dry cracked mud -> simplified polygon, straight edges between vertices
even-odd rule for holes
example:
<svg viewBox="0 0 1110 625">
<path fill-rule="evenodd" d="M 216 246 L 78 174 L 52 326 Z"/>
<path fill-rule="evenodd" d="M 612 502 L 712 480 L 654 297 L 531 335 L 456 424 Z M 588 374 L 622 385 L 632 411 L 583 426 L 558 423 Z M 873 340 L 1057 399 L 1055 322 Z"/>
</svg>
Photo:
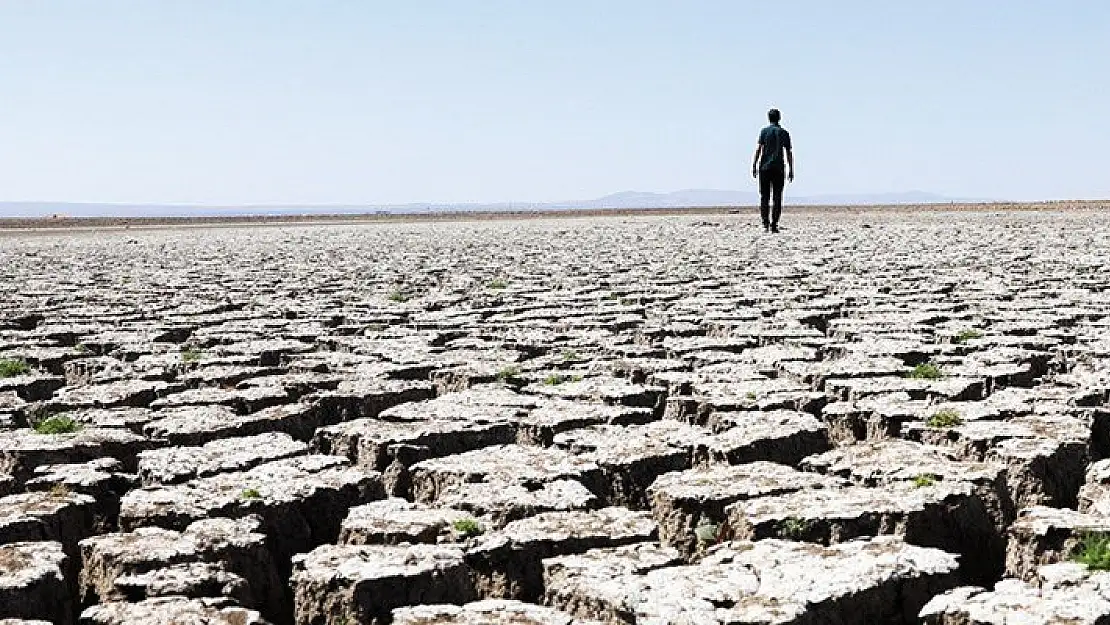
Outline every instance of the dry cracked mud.
<svg viewBox="0 0 1110 625">
<path fill-rule="evenodd" d="M 0 623 L 303 625 L 432 624 L 966 624 L 1110 623 L 1110 473 L 1110 216 L 1096 210 L 983 212 L 805 212 L 777 236 L 762 234 L 751 215 L 672 216 L 89 230 L 0 233 Z"/>
</svg>

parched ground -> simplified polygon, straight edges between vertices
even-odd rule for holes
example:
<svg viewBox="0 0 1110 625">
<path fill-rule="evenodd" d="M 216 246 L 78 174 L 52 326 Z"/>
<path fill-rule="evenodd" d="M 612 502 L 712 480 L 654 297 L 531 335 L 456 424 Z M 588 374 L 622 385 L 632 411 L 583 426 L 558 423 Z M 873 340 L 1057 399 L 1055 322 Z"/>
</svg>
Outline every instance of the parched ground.
<svg viewBox="0 0 1110 625">
<path fill-rule="evenodd" d="M 471 221 L 7 232 L 0 240 L 0 622 L 73 624 L 270 623 L 282 625 L 573 623 L 966 624 L 1110 622 L 1110 537 L 1110 214 L 1097 211 L 788 211 L 781 235 L 763 234 L 749 213 Z"/>
</svg>

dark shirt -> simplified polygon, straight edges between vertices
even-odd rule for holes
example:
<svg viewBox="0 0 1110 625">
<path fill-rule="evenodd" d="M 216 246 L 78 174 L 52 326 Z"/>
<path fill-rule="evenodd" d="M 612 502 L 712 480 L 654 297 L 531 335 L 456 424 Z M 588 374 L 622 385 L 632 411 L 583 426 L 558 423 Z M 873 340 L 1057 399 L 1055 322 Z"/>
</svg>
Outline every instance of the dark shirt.
<svg viewBox="0 0 1110 625">
<path fill-rule="evenodd" d="M 785 169 L 784 150 L 792 150 L 791 140 L 788 132 L 777 124 L 772 124 L 762 129 L 759 138 L 759 145 L 763 147 L 761 154 L 760 170 L 765 171 L 774 170 L 781 171 Z"/>
</svg>

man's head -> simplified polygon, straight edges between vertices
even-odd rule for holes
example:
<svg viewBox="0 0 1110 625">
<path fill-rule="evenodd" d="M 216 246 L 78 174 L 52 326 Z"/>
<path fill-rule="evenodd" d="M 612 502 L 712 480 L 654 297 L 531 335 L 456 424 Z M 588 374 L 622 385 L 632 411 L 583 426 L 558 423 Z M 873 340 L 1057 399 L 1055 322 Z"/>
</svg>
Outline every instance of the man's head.
<svg viewBox="0 0 1110 625">
<path fill-rule="evenodd" d="M 771 123 L 776 124 L 780 122 L 781 116 L 780 112 L 777 108 L 773 108 L 768 111 L 768 118 Z"/>
</svg>

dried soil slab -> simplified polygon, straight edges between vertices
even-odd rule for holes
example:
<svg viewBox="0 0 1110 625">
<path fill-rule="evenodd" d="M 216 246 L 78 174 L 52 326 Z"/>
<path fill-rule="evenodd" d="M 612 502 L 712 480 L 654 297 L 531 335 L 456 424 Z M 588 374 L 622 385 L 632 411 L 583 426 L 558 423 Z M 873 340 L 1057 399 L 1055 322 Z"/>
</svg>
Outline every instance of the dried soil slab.
<svg viewBox="0 0 1110 625">
<path fill-rule="evenodd" d="M 965 461 L 942 447 L 923 445 L 896 440 L 889 440 L 842 447 L 804 459 L 802 469 L 845 478 L 854 483 L 866 486 L 913 483 L 921 481 L 964 482 L 973 485 L 977 495 L 988 507 L 1000 532 L 1008 525 L 1016 513 L 1007 481 L 1008 475 L 1002 466 L 995 463 Z"/>
<path fill-rule="evenodd" d="M 855 401 L 880 396 L 904 393 L 914 400 L 925 400 L 963 402 L 982 400 L 987 392 L 987 384 L 984 378 L 966 377 L 948 377 L 936 380 L 926 380 L 901 377 L 876 377 L 870 378 L 836 380 L 827 382 L 824 390 L 841 401 Z"/>
<path fill-rule="evenodd" d="M 1078 509 L 1082 512 L 1110 516 L 1110 460 L 1101 460 L 1090 465 L 1085 473 L 1085 481 L 1078 495 Z"/>
<path fill-rule="evenodd" d="M 563 512 L 596 509 L 603 505 L 601 500 L 580 482 L 570 479 L 559 479 L 548 482 L 507 482 L 499 480 L 452 485 L 440 493 L 436 501 L 437 505 L 463 511 L 490 521 L 493 527 L 501 527 L 510 522 L 547 512 Z"/>
<path fill-rule="evenodd" d="M 489 598 L 520 599 L 535 601 L 542 597 L 543 587 L 541 560 L 549 557 L 579 553 L 595 548 L 612 547 L 654 540 L 657 526 L 648 513 L 639 513 L 616 507 L 584 512 L 550 512 L 510 523 L 500 530 L 480 536 L 466 549 L 466 561 L 474 572 L 476 587 L 481 596 Z"/>
<path fill-rule="evenodd" d="M 137 602 L 157 597 L 168 597 L 172 596 L 192 598 L 223 597 L 233 600 L 239 605 L 250 607 L 260 607 L 260 603 L 252 597 L 250 587 L 245 579 L 229 571 L 220 563 L 195 562 L 173 565 L 141 573 L 121 576 L 115 580 L 114 586 L 128 602 Z"/>
<path fill-rule="evenodd" d="M 433 507 L 396 498 L 390 498 L 352 508 L 343 522 L 338 540 L 340 544 L 357 545 L 394 545 L 402 543 L 420 543 L 435 544 L 453 539 L 452 526 L 455 521 L 472 518 L 470 514 L 449 508 Z"/>
<path fill-rule="evenodd" d="M 63 491 L 55 492 L 31 492 L 0 497 L 0 544 L 28 541 L 54 541 L 62 544 L 69 555 L 76 556 L 78 541 L 92 535 L 95 529 L 94 510 L 95 500 L 87 495 Z"/>
<path fill-rule="evenodd" d="M 83 409 L 137 407 L 147 407 L 158 398 L 183 391 L 184 385 L 160 381 L 132 380 L 65 388 L 53 395 L 44 405 L 48 410 L 55 413 Z"/>
<path fill-rule="evenodd" d="M 173 529 L 183 529 L 189 524 L 202 518 L 217 517 L 238 518 L 252 514 L 261 515 L 266 534 L 281 538 L 274 544 L 279 563 L 286 562 L 293 553 L 304 552 L 319 544 L 334 542 L 338 536 L 341 523 L 350 507 L 384 498 L 380 474 L 348 466 L 346 459 L 332 456 L 308 455 L 263 464 L 244 472 L 224 473 L 176 485 L 137 489 L 125 496 L 121 504 L 120 523 L 124 530 L 153 525 Z"/>
<path fill-rule="evenodd" d="M 1072 564 L 1057 564 L 1040 568 L 1039 580 L 1031 582 L 1008 579 L 998 582 L 992 592 L 978 587 L 960 587 L 934 598 L 921 611 L 921 622 L 927 625 L 1009 625 L 1017 623 L 1035 625 L 1103 625 L 1110 617 L 1110 573 L 1089 573 L 1084 566 Z"/>
<path fill-rule="evenodd" d="M 427 605 L 394 609 L 392 615 L 393 625 L 428 625 L 433 623 L 441 625 L 599 625 L 601 624 L 576 619 L 565 613 L 551 608 L 513 600 L 503 600 L 491 599 L 458 606 L 454 605 Z"/>
<path fill-rule="evenodd" d="M 780 364 L 779 369 L 785 377 L 809 385 L 814 391 L 823 391 L 828 380 L 898 376 L 907 370 L 904 364 L 900 359 L 885 357 L 870 358 L 851 356 L 840 359 L 816 362 L 798 361 L 788 361 Z"/>
<path fill-rule="evenodd" d="M 881 488 L 805 489 L 783 494 L 736 502 L 726 508 L 728 534 L 737 538 L 751 540 L 782 538 L 827 544 L 842 543 L 856 538 L 883 535 L 897 535 L 912 544 L 940 549 L 963 556 L 961 572 L 966 579 L 985 583 L 1001 574 L 1005 545 L 988 511 L 968 482 L 939 482 L 931 486 L 891 485 Z"/>
<path fill-rule="evenodd" d="M 258 612 L 236 606 L 233 601 L 222 598 L 191 599 L 177 596 L 154 598 L 135 603 L 112 602 L 90 607 L 81 613 L 80 625 L 268 625 Z"/>
<path fill-rule="evenodd" d="M 0 433 L 0 473 L 10 473 L 20 484 L 32 478 L 37 467 L 46 465 L 79 464 L 107 457 L 119 460 L 125 468 L 134 467 L 137 454 L 146 449 L 153 448 L 153 444 L 140 436 L 124 430 L 109 428 L 85 428 L 71 434 L 39 434 L 27 427 L 17 430 Z"/>
<path fill-rule="evenodd" d="M 720 525 L 726 521 L 725 507 L 738 501 L 787 493 L 809 488 L 838 488 L 848 484 L 843 479 L 799 471 L 785 465 L 767 462 L 754 462 L 742 465 L 710 465 L 662 475 L 648 489 L 653 517 L 659 526 L 660 539 L 663 543 L 678 548 L 686 557 L 695 554 L 700 542 L 694 530 L 703 525 Z"/>
<path fill-rule="evenodd" d="M 553 441 L 556 448 L 565 450 L 598 465 L 604 473 L 604 487 L 603 498 L 611 505 L 620 505 L 643 509 L 647 507 L 646 490 L 658 476 L 664 473 L 683 470 L 692 466 L 695 452 L 708 446 L 711 437 L 707 430 L 674 421 L 660 421 L 644 425 L 626 426 L 594 426 L 565 432 L 556 436 Z"/>
<path fill-rule="evenodd" d="M 930 427 L 923 421 L 909 422 L 902 428 L 902 436 L 906 439 L 929 444 L 950 446 L 967 459 L 978 460 L 985 459 L 1000 442 L 1013 438 L 1039 438 L 1080 444 L 1085 447 L 1089 446 L 1092 433 L 1091 419 L 1069 414 L 1030 414 L 998 420 L 977 419 L 974 413 L 969 420 L 965 403 L 935 407 L 926 414 L 934 414 L 939 410 L 951 407 L 957 411 L 963 421 L 960 425 L 945 427 Z"/>
<path fill-rule="evenodd" d="M 176 446 L 199 446 L 223 438 L 243 437 L 269 433 L 283 433 L 301 441 L 308 441 L 321 423 L 322 416 L 317 407 L 306 402 L 272 407 L 241 416 L 224 406 L 202 406 L 161 410 L 154 414 L 159 417 L 145 425 L 143 431 L 146 436 Z"/>
<path fill-rule="evenodd" d="M 618 378 L 598 377 L 574 381 L 567 381 L 556 384 L 532 384 L 524 388 L 524 392 L 546 397 L 577 401 L 583 401 L 651 409 L 661 414 L 666 396 L 666 388 L 635 384 Z"/>
<path fill-rule="evenodd" d="M 931 597 L 955 585 L 956 558 L 938 550 L 911 546 L 894 537 L 882 537 L 827 547 L 771 539 L 754 543 L 736 542 L 721 545 L 699 564 L 686 566 L 646 567 L 642 571 L 628 572 L 627 555 L 611 550 L 594 550 L 583 555 L 551 559 L 545 562 L 546 602 L 553 606 L 583 618 L 612 623 L 676 623 L 798 625 L 833 623 L 848 625 L 908 625 L 916 622 L 917 612 Z"/>
<path fill-rule="evenodd" d="M 704 461 L 737 464 L 760 461 L 766 461 L 795 465 L 808 456 L 826 451 L 829 447 L 827 427 L 810 414 L 786 410 L 765 412 L 752 411 L 717 413 L 711 416 L 708 424 L 714 434 L 707 446 Z"/>
<path fill-rule="evenodd" d="M 384 470 L 395 461 L 407 466 L 423 460 L 458 454 L 490 446 L 513 443 L 516 438 L 516 429 L 512 423 L 495 417 L 487 418 L 477 415 L 452 420 L 388 421 L 371 418 L 358 419 L 319 429 L 313 438 L 312 447 L 315 452 L 346 456 L 355 464 L 378 470 Z"/>
<path fill-rule="evenodd" d="M 6 617 L 32 620 L 41 619 L 57 625 L 69 625 L 75 622 L 76 607 L 65 572 L 71 567 L 62 545 L 57 542 L 18 542 L 0 545 L 0 614 Z"/>
<path fill-rule="evenodd" d="M 86 427 L 101 428 L 121 428 L 137 434 L 142 434 L 144 425 L 160 416 L 148 408 L 143 408 L 88 409 L 67 412 L 67 415 Z"/>
<path fill-rule="evenodd" d="M 79 580 L 80 595 L 84 604 L 128 599 L 133 600 L 139 595 L 190 594 L 187 589 L 219 591 L 218 597 L 226 590 L 234 593 L 233 597 L 245 601 L 244 605 L 277 615 L 289 609 L 289 602 L 258 517 L 239 519 L 207 519 L 195 522 L 182 532 L 157 528 L 140 528 L 131 532 L 107 534 L 86 539 L 80 545 L 82 568 Z M 177 593 L 159 592 L 157 588 L 171 588 L 174 584 L 182 591 Z M 243 585 L 235 584 L 228 574 L 242 579 Z"/>
<path fill-rule="evenodd" d="M 411 466 L 414 498 L 421 503 L 433 503 L 455 487 L 469 486 L 485 482 L 500 485 L 518 484 L 530 489 L 557 481 L 570 480 L 579 482 L 595 494 L 602 491 L 603 473 L 596 463 L 561 450 L 517 445 L 499 445 L 441 458 L 423 461 Z"/>
<path fill-rule="evenodd" d="M 27 402 L 36 402 L 48 400 L 55 392 L 64 387 L 66 383 L 65 378 L 60 376 L 37 374 L 29 374 L 0 379 L 0 393 L 13 393 L 21 400 Z"/>
<path fill-rule="evenodd" d="M 214 387 L 205 387 L 185 390 L 165 396 L 150 403 L 150 408 L 154 410 L 213 405 L 225 406 L 237 414 L 247 414 L 271 407 L 291 402 L 292 398 L 284 387 L 275 385 L 235 389 L 226 389 Z"/>
<path fill-rule="evenodd" d="M 47 465 L 36 467 L 35 476 L 24 485 L 28 492 L 69 492 L 87 495 L 93 498 L 94 531 L 99 532 L 109 531 L 117 525 L 120 501 L 124 494 L 137 485 L 137 479 L 133 475 L 124 473 L 122 463 L 112 458 L 103 458 L 86 463 L 78 464 Z"/>
<path fill-rule="evenodd" d="M 1076 507 L 1078 500 L 1078 494 L 1084 482 L 1084 472 L 1088 461 L 1086 445 L 1082 442 L 1039 438 L 1011 438 L 998 443 L 987 456 L 987 460 L 1005 466 L 1008 473 L 1011 496 L 1018 508 L 1042 505 L 1053 507 Z"/>
<path fill-rule="evenodd" d="M 1110 533 L 1110 517 L 1083 513 L 1072 510 L 1037 506 L 1023 510 L 1009 529 L 1009 538 L 1006 557 L 1006 576 L 1029 581 L 1034 580 L 1038 569 L 1042 566 L 1067 560 L 1086 532 Z"/>
<path fill-rule="evenodd" d="M 432 399 L 436 393 L 434 385 L 429 382 L 382 379 L 360 379 L 342 381 L 335 390 L 321 393 L 316 396 L 320 414 L 320 425 L 330 425 L 358 418 L 373 418 L 390 408 L 406 403 Z"/>
<path fill-rule="evenodd" d="M 922 412 L 928 409 L 927 402 L 912 401 L 909 395 L 902 393 L 889 395 L 876 396 L 856 401 L 838 401 L 825 405 L 820 412 L 820 420 L 828 426 L 830 440 L 838 444 L 849 444 L 862 441 L 869 441 L 896 438 L 904 431 L 904 424 L 920 422 Z"/>
<path fill-rule="evenodd" d="M 641 408 L 559 400 L 549 400 L 516 419 L 518 444 L 552 446 L 556 435 L 569 430 L 596 425 L 633 425 L 646 424 L 656 419 L 651 408 Z"/>
<path fill-rule="evenodd" d="M 177 484 L 192 479 L 212 476 L 221 473 L 247 470 L 263 463 L 306 454 L 309 446 L 282 433 L 273 433 L 217 440 L 198 447 L 170 447 L 142 452 L 138 457 L 138 475 L 144 486 Z"/>
<path fill-rule="evenodd" d="M 393 609 L 406 606 L 443 603 L 460 604 L 476 598 L 461 549 L 454 547 L 418 544 L 409 545 L 326 545 L 295 557 L 290 581 L 295 597 L 295 621 L 300 624 L 365 623 L 385 623 Z"/>
</svg>

